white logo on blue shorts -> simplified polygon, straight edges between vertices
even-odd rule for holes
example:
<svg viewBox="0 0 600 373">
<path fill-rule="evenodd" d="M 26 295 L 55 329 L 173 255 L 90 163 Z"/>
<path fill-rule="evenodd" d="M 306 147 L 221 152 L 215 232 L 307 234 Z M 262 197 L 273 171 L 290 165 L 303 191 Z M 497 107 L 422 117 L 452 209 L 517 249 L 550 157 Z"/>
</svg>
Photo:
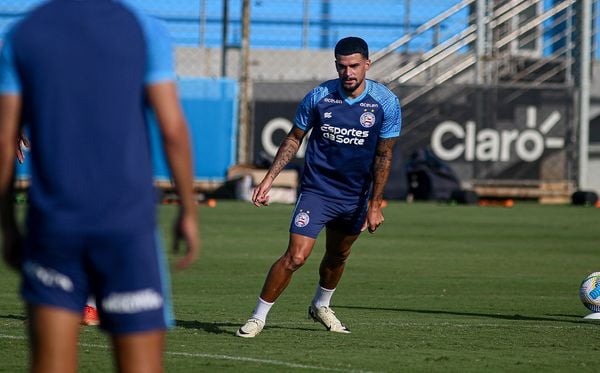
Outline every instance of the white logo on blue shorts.
<svg viewBox="0 0 600 373">
<path fill-rule="evenodd" d="M 71 292 L 75 289 L 73 283 L 69 277 L 51 268 L 45 267 L 33 262 L 28 261 L 24 263 L 24 272 L 28 275 L 37 279 L 43 284 L 48 287 L 59 288 L 66 292 Z"/>
<path fill-rule="evenodd" d="M 112 293 L 103 299 L 102 303 L 102 307 L 107 313 L 122 314 L 132 314 L 147 311 L 156 310 L 161 308 L 163 304 L 163 299 L 161 294 L 150 288 L 137 291 L 116 293 Z"/>
<path fill-rule="evenodd" d="M 310 219 L 309 215 L 307 213 L 301 212 L 297 214 L 294 220 L 294 224 L 298 227 L 300 228 L 304 227 L 309 224 Z"/>
</svg>

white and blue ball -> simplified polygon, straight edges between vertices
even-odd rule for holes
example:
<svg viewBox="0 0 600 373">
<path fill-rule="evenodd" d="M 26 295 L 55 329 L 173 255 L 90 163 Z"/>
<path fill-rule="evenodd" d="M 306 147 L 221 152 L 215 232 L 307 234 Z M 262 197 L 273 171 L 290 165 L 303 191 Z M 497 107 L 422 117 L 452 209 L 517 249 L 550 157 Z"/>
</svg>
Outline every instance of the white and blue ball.
<svg viewBox="0 0 600 373">
<path fill-rule="evenodd" d="M 586 277 L 582 282 L 580 288 L 580 298 L 584 305 L 590 310 L 596 313 L 600 313 L 600 272 L 594 272 Z"/>
</svg>

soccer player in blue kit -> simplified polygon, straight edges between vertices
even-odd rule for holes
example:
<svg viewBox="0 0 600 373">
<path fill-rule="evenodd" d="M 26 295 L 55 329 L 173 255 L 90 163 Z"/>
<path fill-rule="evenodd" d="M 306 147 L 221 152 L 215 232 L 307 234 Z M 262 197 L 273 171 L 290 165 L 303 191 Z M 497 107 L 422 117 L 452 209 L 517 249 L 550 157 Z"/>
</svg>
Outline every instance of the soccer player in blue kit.
<svg viewBox="0 0 600 373">
<path fill-rule="evenodd" d="M 100 323 L 95 300 L 93 296 L 90 296 L 87 301 L 83 311 L 83 317 L 81 321 L 81 325 L 92 326 L 96 326 Z M 25 160 L 25 151 L 30 149 L 29 141 L 24 130 L 22 130 L 19 135 L 17 142 L 16 156 L 19 163 L 23 164 Z"/>
<path fill-rule="evenodd" d="M 163 145 L 182 204 L 174 229 L 175 245 L 184 240 L 187 253 L 176 263 L 179 268 L 186 268 L 197 259 L 200 239 L 193 191 L 191 147 L 187 125 L 181 109 L 176 88 L 171 45 L 168 35 L 159 23 L 118 0 L 51 0 L 43 3 L 16 24 L 5 37 L 0 57 L 0 220 L 2 231 L 4 260 L 22 273 L 21 293 L 27 305 L 31 353 L 31 372 L 76 372 L 79 326 L 88 295 L 96 297 L 102 328 L 111 335 L 119 372 L 161 372 L 166 328 L 172 325 L 168 275 L 158 240 L 146 109 L 151 108 L 156 115 L 162 136 Z M 26 236 L 23 240 L 15 219 L 13 190 L 15 153 L 21 124 L 28 125 L 31 144 L 31 178 Z"/>
<path fill-rule="evenodd" d="M 275 178 L 295 155 L 306 133 L 313 129 L 308 142 L 300 192 L 291 222 L 289 243 L 286 251 L 272 266 L 268 274 L 251 318 L 235 334 L 240 337 L 253 338 L 263 330 L 269 310 L 291 280 L 293 273 L 303 265 L 311 253 L 317 236 L 326 227 L 326 246 L 319 270 L 320 279 L 313 299 L 308 309 L 309 316 L 332 332 L 349 333 L 349 329 L 338 319 L 330 306 L 330 300 L 339 282 L 352 246 L 361 232 L 367 229 L 373 234 L 384 221 L 381 206 L 384 188 L 389 174 L 393 147 L 400 133 L 401 119 L 399 100 L 391 91 L 381 84 L 365 78 L 370 65 L 367 42 L 357 37 L 346 37 L 337 43 L 335 49 L 335 64 L 339 79 L 326 81 L 307 94 L 297 109 L 294 126 L 283 141 L 268 172 L 254 191 L 252 201 L 257 206 L 268 205 L 270 189 Z"/>
</svg>

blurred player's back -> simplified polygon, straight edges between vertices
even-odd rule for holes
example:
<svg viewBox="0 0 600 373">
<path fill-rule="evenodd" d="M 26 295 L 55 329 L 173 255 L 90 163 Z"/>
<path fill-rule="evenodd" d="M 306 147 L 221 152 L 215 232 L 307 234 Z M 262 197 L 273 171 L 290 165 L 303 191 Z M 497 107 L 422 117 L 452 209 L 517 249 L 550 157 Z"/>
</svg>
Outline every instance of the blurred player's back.
<svg viewBox="0 0 600 373">
<path fill-rule="evenodd" d="M 154 212 L 151 167 L 147 137 L 139 135 L 146 133 L 144 111 L 144 89 L 147 55 L 144 25 L 147 21 L 118 2 L 108 1 L 59 1 L 50 2 L 34 11 L 31 16 L 14 29 L 11 41 L 15 58 L 27 81 L 23 82 L 24 108 L 34 108 L 23 113 L 25 122 L 31 126 L 32 158 L 32 178 L 30 223 L 42 232 L 55 230 L 66 226 L 75 231 L 118 229 L 124 226 L 151 224 Z"/>
<path fill-rule="evenodd" d="M 28 309 L 32 371 L 76 372 L 77 343 L 82 315 L 88 295 L 93 295 L 97 301 L 101 328 L 111 333 L 118 371 L 161 372 L 166 328 L 172 324 L 167 273 L 157 237 L 154 196 L 145 109 L 150 108 L 156 115 L 163 146 L 181 202 L 178 218 L 174 226 L 174 241 L 185 240 L 187 251 L 177 267 L 184 268 L 196 260 L 199 247 L 189 133 L 178 98 L 169 36 L 156 21 L 115 0 L 52 0 L 45 3 L 17 23 L 5 38 L 0 57 L 0 218 L 3 256 L 9 264 L 22 273 L 21 293 Z M 12 202 L 13 169 L 17 135 L 22 124 L 29 126 L 31 139 L 31 182 L 27 237 L 22 241 Z"/>
</svg>

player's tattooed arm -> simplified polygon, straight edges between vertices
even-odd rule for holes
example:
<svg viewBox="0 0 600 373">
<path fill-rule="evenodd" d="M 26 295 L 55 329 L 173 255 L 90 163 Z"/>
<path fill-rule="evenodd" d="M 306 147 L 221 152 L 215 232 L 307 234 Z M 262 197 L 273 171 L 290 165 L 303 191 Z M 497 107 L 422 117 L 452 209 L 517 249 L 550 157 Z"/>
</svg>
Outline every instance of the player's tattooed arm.
<svg viewBox="0 0 600 373">
<path fill-rule="evenodd" d="M 393 147 L 398 138 L 386 138 L 378 141 L 373 164 L 373 192 L 371 200 L 369 202 L 369 206 L 366 218 L 361 231 L 368 229 L 370 233 L 374 233 L 384 221 L 384 217 L 381 208 L 383 200 L 383 194 L 390 170 L 392 157 Z"/>
<path fill-rule="evenodd" d="M 273 181 L 283 169 L 295 156 L 301 144 L 305 134 L 305 131 L 295 126 L 290 131 L 280 146 L 273 162 L 268 172 L 267 176 Z"/>
<path fill-rule="evenodd" d="M 268 205 L 269 203 L 269 191 L 274 180 L 288 163 L 291 161 L 296 154 L 305 135 L 305 131 L 299 128 L 294 126 L 288 134 L 280 146 L 273 162 L 269 170 L 259 185 L 254 190 L 252 198 L 252 202 L 255 206 Z"/>
<path fill-rule="evenodd" d="M 391 166 L 393 148 L 398 138 L 388 138 L 380 139 L 377 145 L 373 168 L 374 179 L 372 201 L 379 205 L 380 205 L 383 200 L 383 193 L 389 174 Z"/>
</svg>

